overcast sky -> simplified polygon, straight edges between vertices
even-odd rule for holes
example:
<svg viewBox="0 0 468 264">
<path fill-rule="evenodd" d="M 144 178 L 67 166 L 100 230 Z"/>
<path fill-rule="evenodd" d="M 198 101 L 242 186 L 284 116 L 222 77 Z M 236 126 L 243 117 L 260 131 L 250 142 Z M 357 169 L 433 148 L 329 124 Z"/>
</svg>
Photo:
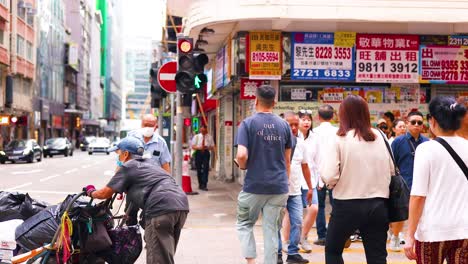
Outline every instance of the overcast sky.
<svg viewBox="0 0 468 264">
<path fill-rule="evenodd" d="M 124 15 L 123 24 L 126 37 L 151 37 L 155 40 L 161 40 L 163 15 L 165 14 L 166 4 L 166 0 L 121 0 L 123 3 L 123 17 Z"/>
</svg>

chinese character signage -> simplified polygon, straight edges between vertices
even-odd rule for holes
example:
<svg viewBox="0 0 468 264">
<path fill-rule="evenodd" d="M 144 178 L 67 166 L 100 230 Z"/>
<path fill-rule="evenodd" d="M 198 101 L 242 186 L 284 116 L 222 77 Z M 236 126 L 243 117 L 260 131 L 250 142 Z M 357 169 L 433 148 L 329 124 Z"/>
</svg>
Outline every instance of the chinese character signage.
<svg viewBox="0 0 468 264">
<path fill-rule="evenodd" d="M 334 80 L 349 81 L 354 80 L 354 65 L 353 60 L 354 55 L 353 46 L 354 44 L 353 33 L 345 34 L 342 31 L 339 36 L 343 39 L 335 40 L 335 33 L 309 33 L 297 32 L 292 34 L 292 46 L 291 79 L 296 80 Z M 344 45 L 339 46 L 335 44 Z"/>
<path fill-rule="evenodd" d="M 258 80 L 250 80 L 246 78 L 242 78 L 241 81 L 241 93 L 240 98 L 243 100 L 255 99 L 256 97 L 256 91 L 258 87 L 264 84 L 268 84 L 268 81 Z"/>
<path fill-rule="evenodd" d="M 249 33 L 249 79 L 277 80 L 281 79 L 281 32 L 263 32 L 255 31 Z"/>
<path fill-rule="evenodd" d="M 421 77 L 420 79 L 421 83 L 445 83 L 449 84 L 464 83 L 468 83 L 468 47 L 458 46 L 421 46 Z"/>
<path fill-rule="evenodd" d="M 359 82 L 406 83 L 417 83 L 419 79 L 418 77 L 419 55 L 419 36 L 413 35 L 385 35 L 357 34 L 356 41 L 357 52 L 356 53 L 356 81 Z"/>
</svg>

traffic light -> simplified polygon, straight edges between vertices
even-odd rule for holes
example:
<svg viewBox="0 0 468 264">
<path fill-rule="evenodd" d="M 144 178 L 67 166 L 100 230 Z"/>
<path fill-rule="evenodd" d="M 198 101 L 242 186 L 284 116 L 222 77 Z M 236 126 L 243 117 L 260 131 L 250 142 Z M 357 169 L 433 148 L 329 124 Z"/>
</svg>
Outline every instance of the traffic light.
<svg viewBox="0 0 468 264">
<path fill-rule="evenodd" d="M 204 73 L 204 67 L 208 62 L 208 56 L 202 53 L 200 54 L 195 54 L 193 51 L 193 38 L 179 38 L 177 47 L 178 53 L 178 63 L 177 72 L 175 78 L 177 90 L 178 91 L 184 94 L 198 93 L 202 93 L 204 85 L 207 83 L 207 77 Z"/>
<path fill-rule="evenodd" d="M 157 63 L 152 63 L 150 71 L 150 77 L 151 87 L 150 91 L 151 95 L 151 108 L 159 108 L 161 99 L 167 96 L 167 94 L 160 86 L 157 78 L 158 74 L 158 70 L 159 68 Z"/>
</svg>

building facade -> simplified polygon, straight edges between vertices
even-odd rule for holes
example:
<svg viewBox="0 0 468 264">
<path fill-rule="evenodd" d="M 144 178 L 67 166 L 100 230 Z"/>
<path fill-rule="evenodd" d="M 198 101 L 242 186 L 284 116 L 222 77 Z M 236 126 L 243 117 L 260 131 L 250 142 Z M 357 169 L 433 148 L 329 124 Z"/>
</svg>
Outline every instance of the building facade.
<svg viewBox="0 0 468 264">
<path fill-rule="evenodd" d="M 128 83 L 130 87 L 126 87 L 125 108 L 125 119 L 141 119 L 144 114 L 151 113 L 150 100 L 149 102 L 150 92 L 150 85 L 148 75 L 151 67 L 152 53 L 152 42 L 150 38 L 137 38 L 126 41 L 129 45 L 126 49 L 126 59 L 125 57 L 126 65 L 126 83 Z"/>
<path fill-rule="evenodd" d="M 2 149 L 5 141 L 9 134 L 9 114 L 7 111 L 7 106 L 9 107 L 10 102 L 12 98 L 10 97 L 7 105 L 6 90 L 6 79 L 9 72 L 10 58 L 10 43 L 9 39 L 10 29 L 10 0 L 1 0 L 0 3 L 0 149 Z"/>
<path fill-rule="evenodd" d="M 230 1 L 226 2 L 186 0 L 168 0 L 168 13 L 185 17 L 184 34 L 194 38 L 211 57 L 211 63 L 207 69 L 212 71 L 213 85 L 207 89 L 208 97 L 218 99 L 217 109 L 207 113 L 212 133 L 217 135 L 218 157 L 217 170 L 220 177 L 227 180 L 243 181 L 243 174 L 232 165 L 232 159 L 235 155 L 234 140 L 238 125 L 246 117 L 253 113 L 256 86 L 269 82 L 278 92 L 278 101 L 275 112 L 280 113 L 289 110 L 309 109 L 315 111 L 321 103 L 332 104 L 336 109 L 347 94 L 358 94 L 368 101 L 373 124 L 388 110 L 397 117 L 405 118 L 408 112 L 416 109 L 427 114 L 427 104 L 432 97 L 439 94 L 459 96 L 468 94 L 468 80 L 465 68 L 468 64 L 468 53 L 463 46 L 467 39 L 468 25 L 462 14 L 468 3 L 464 2 L 430 1 L 405 1 L 402 5 L 392 1 L 375 1 L 370 6 L 368 1 L 282 1 L 273 3 L 269 1 Z"/>
</svg>

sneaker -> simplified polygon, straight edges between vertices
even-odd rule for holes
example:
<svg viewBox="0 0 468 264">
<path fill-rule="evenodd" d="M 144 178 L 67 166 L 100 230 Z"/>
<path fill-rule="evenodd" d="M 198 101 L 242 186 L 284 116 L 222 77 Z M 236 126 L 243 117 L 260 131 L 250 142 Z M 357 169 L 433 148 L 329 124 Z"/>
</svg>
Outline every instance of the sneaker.
<svg viewBox="0 0 468 264">
<path fill-rule="evenodd" d="M 357 239 L 358 235 L 354 234 L 355 235 L 351 235 L 349 239 L 352 243 L 353 242 L 357 241 Z"/>
<path fill-rule="evenodd" d="M 306 238 L 302 238 L 299 244 L 299 246 L 301 250 L 302 251 L 304 252 L 302 253 L 311 253 L 312 251 L 312 247 L 309 242 L 308 242 Z"/>
<path fill-rule="evenodd" d="M 356 240 L 360 242 L 362 242 L 362 237 L 359 235 L 355 235 L 357 236 Z"/>
<path fill-rule="evenodd" d="M 277 260 L 277 264 L 283 264 L 282 254 L 278 254 Z"/>
<path fill-rule="evenodd" d="M 404 234 L 401 232 L 400 231 L 398 238 L 399 236 L 400 244 L 401 245 L 405 245 Z"/>
<path fill-rule="evenodd" d="M 286 253 L 288 252 L 289 243 L 290 243 L 289 241 L 285 241 L 284 243 L 283 241 L 282 247 L 282 251 Z"/>
<path fill-rule="evenodd" d="M 299 254 L 294 254 L 296 255 L 288 255 L 288 256 L 286 260 L 286 261 L 288 264 L 291 263 L 301 263 L 306 264 L 304 263 L 309 263 L 309 260 L 305 259 Z"/>
<path fill-rule="evenodd" d="M 345 248 L 349 248 L 350 247 L 352 242 L 351 239 L 348 239 L 345 244 L 344 247 Z"/>
<path fill-rule="evenodd" d="M 393 234 L 390 240 L 390 250 L 395 252 L 399 252 L 403 249 L 401 249 L 400 240 L 398 236 L 395 236 Z"/>
<path fill-rule="evenodd" d="M 313 242 L 315 245 L 324 246 L 325 246 L 325 242 L 326 242 L 325 238 L 320 238 Z"/>
</svg>

